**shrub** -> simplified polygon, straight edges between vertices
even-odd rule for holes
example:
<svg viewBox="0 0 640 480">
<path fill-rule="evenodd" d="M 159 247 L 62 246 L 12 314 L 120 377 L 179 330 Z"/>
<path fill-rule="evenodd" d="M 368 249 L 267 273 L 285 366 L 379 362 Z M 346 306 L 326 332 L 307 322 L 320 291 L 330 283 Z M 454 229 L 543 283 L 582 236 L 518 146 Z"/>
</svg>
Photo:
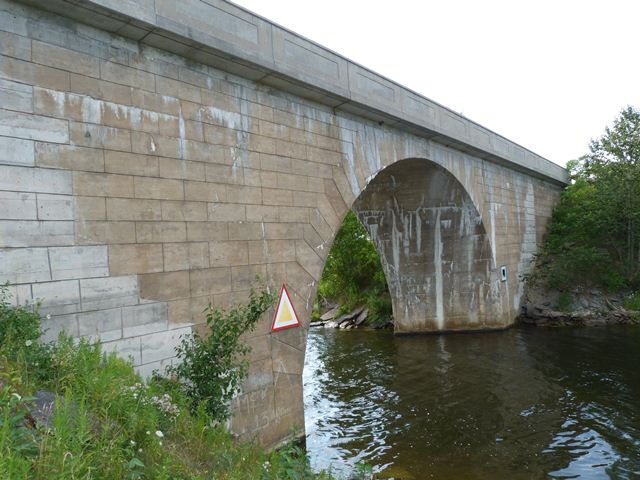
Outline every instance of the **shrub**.
<svg viewBox="0 0 640 480">
<path fill-rule="evenodd" d="M 10 360 L 16 361 L 24 366 L 29 365 L 29 376 L 46 376 L 48 365 L 50 346 L 41 344 L 39 340 L 41 333 L 41 321 L 37 309 L 37 305 L 13 306 L 9 303 L 10 298 L 8 286 L 0 286 L 0 352 Z"/>
<path fill-rule="evenodd" d="M 252 289 L 249 295 L 248 304 L 238 306 L 225 310 L 209 306 L 206 311 L 206 323 L 208 328 L 206 337 L 196 332 L 182 338 L 180 343 L 176 348 L 176 355 L 179 360 L 178 364 L 168 367 L 167 372 L 181 382 L 186 394 L 191 398 L 193 410 L 202 405 L 213 421 L 224 422 L 230 415 L 229 403 L 236 394 L 247 373 L 248 363 L 243 357 L 250 349 L 241 340 L 241 335 L 254 329 L 262 314 L 272 307 L 275 299 L 274 295 L 265 290 L 258 293 Z"/>
<path fill-rule="evenodd" d="M 366 295 L 366 303 L 369 310 L 367 321 L 370 324 L 374 326 L 381 326 L 386 324 L 392 316 L 392 303 L 389 295 L 378 295 L 374 293 Z"/>
<path fill-rule="evenodd" d="M 0 286 L 0 345 L 15 347 L 22 349 L 25 342 L 38 340 L 40 336 L 40 318 L 37 312 L 36 306 L 22 306 L 14 307 L 9 302 L 10 296 L 7 285 Z"/>
</svg>

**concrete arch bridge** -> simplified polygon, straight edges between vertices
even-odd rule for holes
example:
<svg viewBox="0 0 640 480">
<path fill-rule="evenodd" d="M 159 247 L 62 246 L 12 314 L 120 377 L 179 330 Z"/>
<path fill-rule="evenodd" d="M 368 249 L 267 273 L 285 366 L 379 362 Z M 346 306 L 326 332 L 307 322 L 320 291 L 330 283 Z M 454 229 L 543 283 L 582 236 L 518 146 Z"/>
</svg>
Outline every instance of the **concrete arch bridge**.
<svg viewBox="0 0 640 480">
<path fill-rule="evenodd" d="M 0 0 L 0 282 L 9 281 L 17 303 L 42 298 L 48 339 L 61 330 L 102 341 L 106 349 L 132 358 L 142 375 L 171 363 L 179 336 L 202 323 L 202 310 L 210 301 L 219 306 L 243 300 L 257 273 L 272 285 L 287 284 L 304 326 L 271 334 L 268 316 L 247 340 L 252 347 L 250 375 L 236 403 L 232 428 L 240 435 L 272 446 L 288 436 L 291 425 L 303 426 L 301 376 L 310 311 L 317 283 L 335 234 L 349 208 L 353 208 L 368 229 L 383 258 L 399 332 L 493 329 L 509 326 L 518 313 L 525 274 L 568 174 L 565 170 L 456 113 L 267 20 L 222 0 Z"/>
</svg>

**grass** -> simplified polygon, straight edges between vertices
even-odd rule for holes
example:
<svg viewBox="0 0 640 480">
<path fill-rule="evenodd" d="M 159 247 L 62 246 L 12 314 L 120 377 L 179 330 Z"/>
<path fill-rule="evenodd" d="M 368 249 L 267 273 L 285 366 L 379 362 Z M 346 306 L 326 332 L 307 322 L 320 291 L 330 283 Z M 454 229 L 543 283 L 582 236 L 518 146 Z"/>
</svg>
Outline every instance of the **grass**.
<svg viewBox="0 0 640 480">
<path fill-rule="evenodd" d="M 216 426 L 202 406 L 195 409 L 179 384 L 160 377 L 144 382 L 136 373 L 130 362 L 102 352 L 100 346 L 62 336 L 54 345 L 39 344 L 40 319 L 35 309 L 10 307 L 4 294 L 0 296 L 0 478 L 61 480 L 80 479 L 293 479 L 330 479 L 328 474 L 313 474 L 303 450 L 291 444 L 275 452 L 267 452 L 254 443 L 239 443 L 221 426 Z M 34 420 L 34 395 L 40 391 L 54 392 L 55 403 L 48 421 L 39 423 Z"/>
<path fill-rule="evenodd" d="M 635 292 L 627 297 L 624 301 L 623 304 L 625 308 L 629 310 L 640 311 L 640 292 Z"/>
<path fill-rule="evenodd" d="M 558 311 L 567 313 L 572 311 L 572 298 L 570 293 L 564 291 L 559 293 L 557 309 Z"/>
</svg>

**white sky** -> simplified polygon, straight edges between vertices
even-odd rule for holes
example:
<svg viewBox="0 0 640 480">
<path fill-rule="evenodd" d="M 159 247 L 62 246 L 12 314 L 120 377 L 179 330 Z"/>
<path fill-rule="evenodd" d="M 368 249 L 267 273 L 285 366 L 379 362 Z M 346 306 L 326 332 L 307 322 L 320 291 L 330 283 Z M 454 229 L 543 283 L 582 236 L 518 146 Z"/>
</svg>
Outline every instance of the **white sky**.
<svg viewBox="0 0 640 480">
<path fill-rule="evenodd" d="M 600 136 L 625 105 L 640 107 L 640 0 L 394 0 L 233 0 L 238 4 L 317 42 L 458 112 L 492 130 L 561 165 L 587 152 L 589 140 Z"/>
</svg>

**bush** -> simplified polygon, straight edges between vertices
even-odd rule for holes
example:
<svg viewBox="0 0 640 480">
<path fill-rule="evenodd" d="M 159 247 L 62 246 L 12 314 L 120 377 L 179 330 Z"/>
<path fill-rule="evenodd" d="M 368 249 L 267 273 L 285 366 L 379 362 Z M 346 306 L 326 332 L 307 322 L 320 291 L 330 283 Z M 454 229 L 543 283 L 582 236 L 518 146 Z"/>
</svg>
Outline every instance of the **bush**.
<svg viewBox="0 0 640 480">
<path fill-rule="evenodd" d="M 41 333 L 40 317 L 37 310 L 37 305 L 30 305 L 14 307 L 9 302 L 10 298 L 7 286 L 0 286 L 0 343 L 3 353 L 10 360 L 33 366 L 29 370 L 30 375 L 46 376 L 48 364 L 50 346 L 41 344 L 39 340 Z"/>
<path fill-rule="evenodd" d="M 259 293 L 251 289 L 248 304 L 224 310 L 210 306 L 206 311 L 207 336 L 203 336 L 196 332 L 182 338 L 175 352 L 180 362 L 168 368 L 167 372 L 179 381 L 192 402 L 192 408 L 197 409 L 201 404 L 213 421 L 222 422 L 230 416 L 229 403 L 236 394 L 247 373 L 248 363 L 243 357 L 250 350 L 240 339 L 241 335 L 254 329 L 262 314 L 272 307 L 275 299 L 274 295 L 265 290 Z"/>
<path fill-rule="evenodd" d="M 40 316 L 38 315 L 36 306 L 22 306 L 14 307 L 9 303 L 10 297 L 8 290 L 8 285 L 0 286 L 0 345 L 15 347 L 22 349 L 25 342 L 38 341 L 41 333 L 40 328 Z"/>
<path fill-rule="evenodd" d="M 383 326 L 388 322 L 392 315 L 392 303 L 389 295 L 382 295 L 371 293 L 366 295 L 366 303 L 369 310 L 367 321 L 370 325 L 377 326 Z"/>
</svg>

